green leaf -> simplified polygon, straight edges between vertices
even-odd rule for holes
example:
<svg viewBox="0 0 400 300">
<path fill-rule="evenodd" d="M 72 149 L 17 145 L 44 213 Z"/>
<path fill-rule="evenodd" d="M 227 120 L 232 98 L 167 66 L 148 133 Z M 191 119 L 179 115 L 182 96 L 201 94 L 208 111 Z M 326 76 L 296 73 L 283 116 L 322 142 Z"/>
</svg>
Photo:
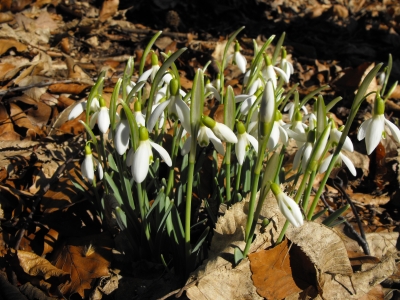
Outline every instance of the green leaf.
<svg viewBox="0 0 400 300">
<path fill-rule="evenodd" d="M 285 38 L 285 32 L 283 32 L 278 41 L 275 47 L 275 48 L 271 61 L 273 66 L 274 64 L 275 66 L 278 56 L 280 55 L 282 46 Z"/>
<path fill-rule="evenodd" d="M 201 246 L 204 242 L 208 235 L 210 228 L 211 227 L 206 227 L 206 228 L 198 239 L 196 243 L 195 244 L 194 248 L 192 249 L 192 253 L 195 253 Z"/>
<path fill-rule="evenodd" d="M 240 249 L 236 247 L 234 250 L 234 261 L 235 265 L 238 265 L 243 258 L 244 258 L 243 253 Z"/>
<path fill-rule="evenodd" d="M 340 216 L 350 208 L 350 204 L 348 204 L 340 208 L 333 213 L 322 222 L 324 225 L 328 226 L 332 226 L 333 222 L 337 220 Z"/>
<path fill-rule="evenodd" d="M 113 171 L 119 172 L 118 168 L 113 157 L 111 153 L 109 154 L 107 159 L 110 167 Z"/>
<path fill-rule="evenodd" d="M 113 180 L 107 172 L 104 173 L 104 178 L 105 178 L 109 186 L 110 186 L 114 193 L 114 195 L 120 206 L 123 206 L 123 200 L 120 194 L 120 192 L 117 186 L 114 182 Z"/>
</svg>

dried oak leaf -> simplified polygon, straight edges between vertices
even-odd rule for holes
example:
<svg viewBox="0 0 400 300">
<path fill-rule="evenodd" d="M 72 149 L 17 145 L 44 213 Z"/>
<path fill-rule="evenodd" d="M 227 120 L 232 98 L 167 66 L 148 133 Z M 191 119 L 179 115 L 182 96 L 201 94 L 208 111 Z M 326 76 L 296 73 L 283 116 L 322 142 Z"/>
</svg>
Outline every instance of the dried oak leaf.
<svg viewBox="0 0 400 300">
<path fill-rule="evenodd" d="M 290 248 L 286 239 L 282 243 L 270 249 L 257 252 L 249 255 L 250 265 L 252 273 L 252 280 L 257 289 L 258 294 L 268 299 L 283 299 L 293 294 L 297 294 L 301 292 L 314 284 L 315 271 L 311 262 L 301 251 L 298 247 Z"/>
<path fill-rule="evenodd" d="M 393 274 L 397 269 L 395 259 L 395 254 L 390 253 L 382 258 L 381 262 L 374 265 L 366 271 L 355 273 L 353 274 L 350 262 L 347 256 L 347 251 L 341 238 L 337 235 L 335 231 L 320 224 L 313 222 L 307 222 L 300 228 L 290 228 L 287 232 L 286 237 L 301 248 L 314 264 L 317 274 L 317 279 L 320 296 L 324 299 L 358 299 L 366 294 L 375 286 Z"/>
<path fill-rule="evenodd" d="M 27 46 L 11 38 L 5 39 L 7 38 L 4 38 L 0 39 L 0 55 L 2 55 L 7 51 L 12 48 L 14 48 L 19 52 L 24 52 L 27 48 Z"/>
<path fill-rule="evenodd" d="M 85 298 L 85 294 L 91 289 L 93 281 L 98 278 L 109 275 L 109 268 L 111 256 L 111 251 L 113 242 L 112 238 L 105 234 L 99 235 L 73 239 L 61 249 L 53 261 L 55 266 L 70 274 L 71 278 L 70 282 L 64 284 L 59 288 L 64 295 L 70 295 L 77 293 L 83 298 Z"/>
<path fill-rule="evenodd" d="M 65 282 L 69 278 L 69 274 L 52 265 L 49 261 L 31 252 L 24 251 L 18 250 L 17 254 L 20 265 L 25 272 L 31 276 L 39 276 L 46 280 L 50 279 L 51 277 L 55 277 L 60 278 L 61 282 Z"/>
<path fill-rule="evenodd" d="M 247 220 L 248 206 L 248 199 L 247 199 L 235 204 L 227 210 L 224 216 L 219 218 L 215 228 L 208 259 L 203 264 L 199 269 L 192 273 L 192 277 L 197 278 L 197 283 L 187 289 L 187 296 L 191 299 L 201 300 L 210 299 L 230 300 L 235 299 L 263 299 L 257 293 L 256 289 L 251 279 L 251 273 L 249 259 L 244 259 L 235 267 L 233 263 L 233 255 L 235 247 L 244 250 L 244 229 Z M 269 218 L 271 222 L 265 229 L 264 233 L 257 234 L 250 249 L 250 253 L 254 252 L 258 249 L 264 249 L 272 245 L 272 239 L 277 238 L 285 222 L 285 218 L 280 213 L 274 197 L 270 194 L 265 201 L 260 216 L 260 221 L 265 218 Z M 260 233 L 260 224 L 256 228 L 256 233 Z M 190 279 L 187 284 L 191 284 L 194 281 Z"/>
</svg>

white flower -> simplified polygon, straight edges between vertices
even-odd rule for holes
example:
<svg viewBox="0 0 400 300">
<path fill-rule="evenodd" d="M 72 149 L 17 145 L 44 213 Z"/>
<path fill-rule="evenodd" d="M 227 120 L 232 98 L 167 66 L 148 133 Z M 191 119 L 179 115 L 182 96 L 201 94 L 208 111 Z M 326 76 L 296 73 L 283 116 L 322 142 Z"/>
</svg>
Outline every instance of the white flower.
<svg viewBox="0 0 400 300">
<path fill-rule="evenodd" d="M 375 102 L 373 116 L 371 119 L 364 121 L 360 128 L 357 137 L 359 141 L 365 138 L 367 153 L 369 155 L 373 152 L 378 145 L 382 137 L 385 136 L 385 125 L 387 125 L 394 140 L 399 143 L 400 141 L 400 131 L 398 127 L 384 117 L 384 110 L 385 104 L 378 93 L 375 99 Z"/>
<path fill-rule="evenodd" d="M 275 90 L 277 87 L 277 80 L 276 73 L 278 73 L 283 79 L 285 83 L 289 83 L 289 79 L 285 72 L 281 69 L 272 65 L 269 57 L 267 57 L 267 59 L 266 64 L 262 70 L 262 74 L 265 81 L 271 80 Z"/>
<path fill-rule="evenodd" d="M 286 50 L 284 49 L 282 49 L 282 58 L 280 63 L 280 67 L 286 74 L 289 79 L 292 73 L 293 74 L 294 73 L 294 69 L 292 64 L 287 60 L 286 55 Z"/>
<path fill-rule="evenodd" d="M 94 178 L 94 173 L 95 167 L 97 168 L 99 175 L 99 179 L 103 179 L 103 169 L 101 165 L 98 161 L 98 160 L 93 157 L 90 147 L 90 145 L 86 145 L 85 148 L 85 158 L 82 163 L 81 168 L 81 170 L 83 178 L 87 178 L 87 180 L 91 183 L 93 182 Z"/>
<path fill-rule="evenodd" d="M 225 150 L 222 143 L 220 139 L 215 136 L 211 129 L 203 125 L 201 125 L 198 132 L 198 138 L 197 136 L 198 144 L 202 147 L 208 147 L 210 140 L 219 154 L 223 155 L 225 154 Z M 183 156 L 189 153 L 190 149 L 192 136 L 189 136 L 186 140 L 181 150 L 181 155 Z"/>
<path fill-rule="evenodd" d="M 284 127 L 286 124 L 283 122 L 281 113 L 278 111 L 276 111 L 276 119 L 273 126 L 269 140 L 267 145 L 268 149 L 272 149 L 275 148 L 279 141 L 280 139 L 282 143 L 286 145 L 288 142 L 288 135 Z"/>
<path fill-rule="evenodd" d="M 170 98 L 166 101 L 159 104 L 153 111 L 148 121 L 147 127 L 149 131 L 152 131 L 157 121 L 167 107 L 168 114 L 171 119 L 175 121 L 179 120 L 186 131 L 190 133 L 190 110 L 186 103 L 182 100 L 178 90 L 177 81 L 176 79 L 172 79 L 170 84 L 171 92 Z"/>
<path fill-rule="evenodd" d="M 233 57 L 233 61 L 238 67 L 242 73 L 246 73 L 247 64 L 247 60 L 246 59 L 240 52 L 240 47 L 238 42 L 236 41 L 235 47 L 235 51 Z"/>
<path fill-rule="evenodd" d="M 286 112 L 288 111 L 290 121 L 292 119 L 293 115 L 294 112 L 296 107 L 294 103 L 295 102 L 289 102 L 285 105 L 284 110 L 284 112 Z M 308 112 L 305 106 L 302 106 L 301 109 L 304 113 L 306 116 L 308 113 Z"/>
<path fill-rule="evenodd" d="M 97 118 L 97 122 L 99 129 L 102 133 L 106 133 L 107 132 L 110 125 L 110 121 L 109 110 L 107 107 L 103 106 L 104 107 L 101 107 L 99 112 L 98 113 Z M 96 112 L 92 117 L 92 119 L 95 119 Z"/>
<path fill-rule="evenodd" d="M 148 139 L 148 130 L 144 127 L 139 127 L 139 137 L 140 141 L 135 153 L 131 157 L 131 161 L 127 162 L 131 167 L 131 171 L 133 178 L 135 182 L 140 183 L 144 181 L 147 175 L 149 170 L 149 166 L 153 161 L 153 156 L 152 147 L 157 151 L 168 166 L 172 166 L 172 161 L 170 156 L 166 150 L 161 146 L 153 142 Z"/>
<path fill-rule="evenodd" d="M 331 129 L 330 138 L 331 142 L 335 143 L 336 145 L 338 144 L 342 134 L 342 132 L 340 131 L 335 127 Z M 342 149 L 347 150 L 345 151 L 353 152 L 354 150 L 353 144 L 349 137 L 347 136 L 343 145 Z"/>
<path fill-rule="evenodd" d="M 271 183 L 271 189 L 273 192 L 277 200 L 280 211 L 291 224 L 296 227 L 301 227 L 303 224 L 303 217 L 300 209 L 298 205 L 295 201 L 280 190 L 279 186 L 275 183 Z"/>
<path fill-rule="evenodd" d="M 74 119 L 80 115 L 81 113 L 87 109 L 87 99 L 86 101 L 80 102 L 74 106 L 74 107 L 71 111 L 68 117 L 68 120 L 70 120 Z M 91 101 L 90 110 L 92 112 L 96 112 L 100 110 L 100 106 L 99 101 L 96 97 Z"/>
<path fill-rule="evenodd" d="M 235 103 L 243 102 L 242 103 L 240 107 L 240 113 L 244 115 L 247 115 L 251 108 L 263 91 L 261 90 L 263 89 L 258 89 L 260 90 L 256 90 L 254 95 L 249 93 L 250 94 L 242 94 L 235 96 Z"/>
<path fill-rule="evenodd" d="M 211 93 L 213 96 L 214 97 L 219 101 L 220 101 L 220 95 L 217 89 L 213 86 L 209 80 L 208 80 L 205 86 L 205 93 Z"/>
<path fill-rule="evenodd" d="M 216 137 L 223 141 L 231 143 L 237 143 L 238 141 L 236 136 L 233 132 L 229 127 L 222 123 L 217 122 L 211 118 L 203 115 L 202 120 L 203 124 L 212 130 Z"/>
<path fill-rule="evenodd" d="M 306 170 L 308 162 L 312 152 L 313 146 L 314 145 L 310 142 L 307 142 L 299 148 L 299 149 L 296 153 L 293 162 L 292 170 L 297 170 L 300 165 L 300 162 L 302 162 L 302 172 L 304 172 Z"/>
<path fill-rule="evenodd" d="M 126 151 L 128 149 L 130 136 L 130 129 L 128 120 L 125 119 L 120 121 L 116 128 L 115 135 L 114 144 L 118 154 L 123 155 Z"/>
<path fill-rule="evenodd" d="M 239 165 L 242 165 L 244 161 L 245 156 L 250 144 L 251 144 L 256 151 L 257 154 L 258 148 L 258 143 L 257 139 L 246 132 L 245 129 L 244 125 L 240 122 L 238 122 L 237 125 L 238 133 L 237 137 L 238 141 L 235 145 L 235 151 L 238 161 Z"/>
<path fill-rule="evenodd" d="M 340 151 L 339 154 L 339 155 L 335 164 L 337 166 L 341 166 L 343 161 L 346 166 L 347 166 L 350 172 L 353 176 L 356 176 L 356 170 L 354 165 L 351 160 Z M 327 169 L 332 159 L 333 155 L 334 154 L 331 154 L 323 160 L 319 168 L 319 173 L 324 173 Z"/>
</svg>

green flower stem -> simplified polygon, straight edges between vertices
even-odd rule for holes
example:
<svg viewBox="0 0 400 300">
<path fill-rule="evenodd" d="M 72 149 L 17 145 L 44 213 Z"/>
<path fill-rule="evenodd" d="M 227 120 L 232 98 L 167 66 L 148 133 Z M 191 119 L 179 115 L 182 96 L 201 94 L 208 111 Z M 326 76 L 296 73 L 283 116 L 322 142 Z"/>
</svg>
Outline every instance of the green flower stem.
<svg viewBox="0 0 400 300">
<path fill-rule="evenodd" d="M 281 232 L 280 235 L 279 235 L 277 240 L 276 243 L 277 244 L 281 243 L 284 237 L 289 224 L 290 224 L 289 221 L 286 220 Z"/>
<path fill-rule="evenodd" d="M 167 197 L 171 196 L 169 195 L 174 185 L 174 170 L 178 153 L 179 147 L 179 142 L 181 138 L 183 131 L 183 126 L 181 126 L 177 134 L 174 134 L 172 145 L 172 149 L 171 151 L 172 155 L 171 160 L 172 158 L 172 166 L 170 167 L 167 185 L 166 191 L 166 195 Z M 178 128 L 178 122 L 175 122 L 174 127 L 174 133 L 176 133 Z"/>
<path fill-rule="evenodd" d="M 190 233 L 191 223 L 191 212 L 192 194 L 194 174 L 195 164 L 195 160 L 190 153 L 188 169 L 188 173 L 187 192 L 186 200 L 185 221 L 185 244 L 186 262 L 186 266 L 187 270 L 185 271 L 189 272 L 190 261 L 191 249 L 191 243 L 190 245 L 191 237 Z"/>
<path fill-rule="evenodd" d="M 307 211 L 308 206 L 309 202 L 309 199 L 311 192 L 314 180 L 316 176 L 317 171 L 315 170 L 314 169 L 310 175 L 306 189 L 304 194 L 302 206 L 304 211 Z"/>
<path fill-rule="evenodd" d="M 350 114 L 343 131 L 337 147 L 336 148 L 331 161 L 327 169 L 318 189 L 309 211 L 307 215 L 307 219 L 311 220 L 318 202 L 318 201 L 324 190 L 326 183 L 335 164 L 345 140 L 349 133 L 352 124 L 356 115 L 361 104 L 365 98 L 364 96 L 366 92 L 369 85 L 378 72 L 382 65 L 382 62 L 373 68 L 368 74 L 365 78 L 360 87 L 353 101 L 352 108 L 351 106 Z"/>
<path fill-rule="evenodd" d="M 236 174 L 235 183 L 235 192 L 237 193 L 239 191 L 240 187 L 240 182 L 242 170 L 242 165 L 238 165 L 238 169 Z"/>
<path fill-rule="evenodd" d="M 232 144 L 230 143 L 226 143 L 225 165 L 226 177 L 226 202 L 230 202 L 231 200 L 231 150 Z"/>
</svg>

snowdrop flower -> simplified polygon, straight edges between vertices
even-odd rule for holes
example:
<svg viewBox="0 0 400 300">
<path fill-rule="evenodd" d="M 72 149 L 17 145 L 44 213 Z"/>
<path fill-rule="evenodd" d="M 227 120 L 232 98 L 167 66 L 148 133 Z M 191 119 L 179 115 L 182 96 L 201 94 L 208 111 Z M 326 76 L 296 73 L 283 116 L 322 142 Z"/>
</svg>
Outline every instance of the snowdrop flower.
<svg viewBox="0 0 400 300">
<path fill-rule="evenodd" d="M 287 112 L 288 110 L 289 119 L 292 119 L 296 106 L 294 102 L 289 102 L 285 105 L 284 110 L 284 112 Z M 301 109 L 304 113 L 306 116 L 308 113 L 308 112 L 305 106 L 302 106 Z"/>
<path fill-rule="evenodd" d="M 102 179 L 103 177 L 103 169 L 101 165 L 98 161 L 98 160 L 93 157 L 90 145 L 87 144 L 85 147 L 85 158 L 82 163 L 81 168 L 81 172 L 83 177 L 88 179 L 87 180 L 91 183 L 92 183 L 94 179 L 94 171 L 96 167 L 97 169 L 99 174 L 99 178 Z"/>
<path fill-rule="evenodd" d="M 299 148 L 304 145 L 305 141 L 307 140 L 307 136 L 305 130 L 307 127 L 302 121 L 302 116 L 301 114 L 298 110 L 297 112 L 295 112 L 293 117 L 292 120 L 292 124 L 287 124 L 286 127 L 290 127 L 287 130 L 288 136 L 292 138 L 296 141 L 296 143 Z"/>
<path fill-rule="evenodd" d="M 398 143 L 400 142 L 400 131 L 398 127 L 394 124 L 385 118 L 384 114 L 385 104 L 384 100 L 380 96 L 378 92 L 376 95 L 372 118 L 369 119 L 363 122 L 360 128 L 357 137 L 359 141 L 365 138 L 367 153 L 369 155 L 373 152 L 378 145 L 382 137 L 386 137 L 385 124 L 389 129 L 391 134 L 394 140 Z"/>
<path fill-rule="evenodd" d="M 330 135 L 330 141 L 335 145 L 337 145 L 342 135 L 342 132 L 337 129 L 335 124 L 336 123 L 332 122 L 332 127 Z M 343 145 L 342 148 L 343 149 L 350 152 L 353 152 L 354 150 L 353 144 L 349 137 L 347 136 Z"/>
<path fill-rule="evenodd" d="M 262 71 L 263 76 L 265 80 L 266 81 L 271 80 L 273 84 L 274 89 L 278 88 L 277 87 L 277 80 L 276 73 L 278 73 L 283 79 L 285 83 L 289 83 L 289 79 L 286 74 L 282 69 L 273 66 L 270 58 L 266 55 L 264 55 L 265 65 L 265 66 Z"/>
<path fill-rule="evenodd" d="M 106 107 L 104 99 L 101 96 L 100 98 L 100 111 L 93 114 L 92 118 L 90 122 L 91 123 L 92 123 L 92 119 L 96 119 L 96 114 L 98 114 L 97 117 L 97 124 L 99 128 L 99 129 L 102 133 L 106 133 L 107 132 L 110 125 L 110 122 L 109 109 Z"/>
<path fill-rule="evenodd" d="M 119 155 L 123 155 L 126 151 L 128 149 L 130 137 L 130 129 L 128 120 L 126 118 L 125 114 L 122 110 L 121 113 L 121 120 L 116 127 L 115 133 L 114 144 L 116 150 Z"/>
<path fill-rule="evenodd" d="M 283 47 L 282 50 L 282 56 L 280 64 L 280 67 L 286 74 L 289 81 L 290 76 L 294 73 L 294 69 L 292 64 L 288 61 L 287 62 L 286 56 L 287 58 L 287 53 L 285 49 Z"/>
<path fill-rule="evenodd" d="M 275 119 L 274 123 L 269 140 L 267 145 L 268 149 L 272 149 L 276 147 L 279 141 L 280 140 L 285 146 L 288 142 L 288 135 L 284 127 L 285 124 L 282 119 L 282 115 L 280 111 L 276 109 L 275 115 Z"/>
<path fill-rule="evenodd" d="M 235 46 L 235 52 L 233 56 L 233 63 L 235 63 L 238 67 L 242 73 L 246 73 L 247 64 L 247 60 L 246 59 L 240 52 L 240 46 L 238 42 L 239 41 L 236 41 Z"/>
<path fill-rule="evenodd" d="M 133 113 L 137 124 L 140 128 L 140 126 L 145 126 L 145 119 L 143 113 L 142 115 L 141 107 L 141 103 L 138 101 L 136 101 L 134 105 L 134 113 Z"/>
<path fill-rule="evenodd" d="M 157 151 L 168 166 L 172 166 L 172 161 L 170 156 L 166 150 L 161 146 L 149 140 L 148 136 L 148 132 L 146 127 L 139 127 L 139 143 L 138 147 L 134 153 L 129 156 L 130 162 L 127 157 L 127 162 L 131 167 L 131 171 L 133 178 L 135 182 L 140 183 L 144 181 L 147 175 L 149 170 L 149 166 L 153 161 L 153 156 L 152 147 Z"/>
<path fill-rule="evenodd" d="M 300 209 L 298 205 L 294 200 L 284 193 L 283 193 L 279 187 L 279 185 L 275 183 L 271 183 L 271 189 L 275 196 L 278 203 L 278 206 L 281 212 L 285 217 L 293 226 L 297 227 L 301 227 L 303 224 L 303 217 Z"/>
<path fill-rule="evenodd" d="M 223 141 L 231 143 L 237 143 L 238 141 L 237 137 L 229 127 L 222 123 L 217 122 L 211 118 L 207 116 L 202 115 L 201 122 L 202 120 L 203 124 L 212 130 L 216 137 Z"/>
<path fill-rule="evenodd" d="M 219 102 L 220 100 L 220 95 L 217 89 L 213 86 L 209 80 L 208 78 L 206 85 L 205 86 L 205 93 L 211 93 L 213 97 L 215 97 Z"/>
<path fill-rule="evenodd" d="M 151 63 L 152 65 L 150 69 L 146 71 L 139 77 L 138 82 L 141 81 L 146 81 L 150 76 L 150 81 L 153 82 L 156 74 L 160 68 L 157 55 L 153 52 L 152 51 L 151 59 Z"/>
<path fill-rule="evenodd" d="M 342 166 L 342 161 L 347 166 L 350 172 L 353 176 L 356 176 L 357 173 L 354 165 L 351 160 L 340 151 L 336 163 L 335 161 L 335 166 L 340 167 Z M 319 168 L 319 173 L 324 173 L 327 169 L 332 159 L 333 155 L 334 154 L 331 154 L 323 160 Z"/>
<path fill-rule="evenodd" d="M 258 143 L 257 139 L 246 132 L 245 127 L 242 122 L 237 122 L 236 128 L 237 126 L 238 133 L 237 137 L 238 141 L 235 145 L 235 151 L 239 165 L 243 165 L 244 160 L 246 153 L 248 150 L 250 143 L 256 151 L 257 154 L 258 148 Z"/>
<path fill-rule="evenodd" d="M 249 93 L 250 94 L 243 94 L 235 96 L 235 102 L 237 103 L 242 102 L 242 104 L 240 107 L 240 113 L 244 115 L 247 115 L 253 105 L 256 101 L 258 97 L 262 94 L 263 90 L 261 88 L 254 93 L 254 95 Z"/>
<path fill-rule="evenodd" d="M 269 123 L 274 121 L 275 119 L 275 100 L 273 83 L 270 79 L 266 84 L 261 100 L 260 107 L 259 119 L 261 123 Z"/>
<path fill-rule="evenodd" d="M 292 168 L 293 170 L 297 170 L 300 165 L 300 162 L 302 162 L 302 169 L 303 173 L 306 169 L 313 149 L 313 147 L 315 140 L 315 130 L 310 130 L 307 135 L 307 142 L 299 148 L 295 155 Z"/>
<path fill-rule="evenodd" d="M 182 99 L 179 93 L 179 84 L 177 79 L 172 79 L 169 86 L 171 94 L 170 98 L 166 101 L 161 103 L 155 108 L 150 117 L 148 121 L 147 127 L 149 131 L 152 131 L 156 123 L 160 116 L 165 111 L 166 107 L 170 118 L 175 121 L 180 120 L 181 123 L 186 131 L 190 133 L 190 109 Z"/>
<path fill-rule="evenodd" d="M 199 123 L 201 123 L 199 128 L 197 140 L 200 147 L 208 147 L 210 140 L 219 154 L 223 155 L 225 154 L 225 150 L 223 146 L 222 141 L 218 138 L 215 135 L 210 128 L 206 127 L 202 122 Z M 181 150 L 181 155 L 183 156 L 189 153 L 190 149 L 192 136 L 189 136 L 186 140 Z"/>
<path fill-rule="evenodd" d="M 81 113 L 87 109 L 87 100 L 82 102 L 81 102 L 74 106 L 74 107 L 71 111 L 68 117 L 68 120 L 70 120 L 74 119 L 80 115 Z M 100 106 L 99 101 L 96 97 L 92 99 L 90 107 L 90 112 L 96 112 L 100 110 Z"/>
</svg>

